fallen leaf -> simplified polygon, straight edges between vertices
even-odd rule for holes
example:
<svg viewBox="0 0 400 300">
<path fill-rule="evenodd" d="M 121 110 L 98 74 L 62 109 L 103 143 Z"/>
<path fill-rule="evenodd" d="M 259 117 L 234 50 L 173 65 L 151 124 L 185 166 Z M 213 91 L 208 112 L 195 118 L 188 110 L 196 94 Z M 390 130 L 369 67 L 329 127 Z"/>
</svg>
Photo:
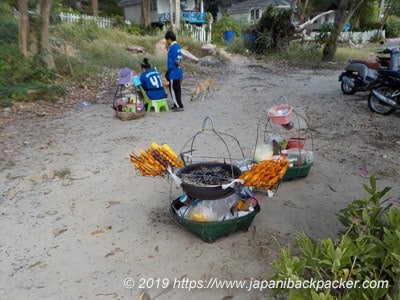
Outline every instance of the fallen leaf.
<svg viewBox="0 0 400 300">
<path fill-rule="evenodd" d="M 142 293 L 137 296 L 136 300 L 151 300 L 150 295 L 144 291 Z"/>
<path fill-rule="evenodd" d="M 122 203 L 119 201 L 108 201 L 108 205 L 107 203 L 106 208 L 108 208 L 115 205 L 120 204 Z"/>
<path fill-rule="evenodd" d="M 27 267 L 29 268 L 26 269 L 29 269 L 37 267 L 42 268 L 42 269 L 46 267 L 46 264 L 40 261 L 37 262 Z"/>
<path fill-rule="evenodd" d="M 117 254 L 115 253 L 123 252 L 123 250 L 118 247 L 114 249 L 105 255 L 105 257 L 111 256 Z"/>
<path fill-rule="evenodd" d="M 112 226 L 110 225 L 105 227 L 103 228 L 105 229 L 99 229 L 94 231 L 89 234 L 93 236 L 103 233 L 105 233 L 105 230 L 111 230 L 112 228 Z"/>
<path fill-rule="evenodd" d="M 101 229 L 97 230 L 96 230 L 90 233 L 91 236 L 92 234 L 92 236 L 100 234 L 100 233 L 104 233 L 105 232 Z"/>
<path fill-rule="evenodd" d="M 157 252 L 159 251 L 159 249 L 158 245 L 157 245 L 154 250 Z"/>
<path fill-rule="evenodd" d="M 58 236 L 64 232 L 68 230 L 65 228 L 60 229 L 56 228 L 58 229 L 54 229 L 52 232 L 54 236 L 54 237 Z"/>
</svg>

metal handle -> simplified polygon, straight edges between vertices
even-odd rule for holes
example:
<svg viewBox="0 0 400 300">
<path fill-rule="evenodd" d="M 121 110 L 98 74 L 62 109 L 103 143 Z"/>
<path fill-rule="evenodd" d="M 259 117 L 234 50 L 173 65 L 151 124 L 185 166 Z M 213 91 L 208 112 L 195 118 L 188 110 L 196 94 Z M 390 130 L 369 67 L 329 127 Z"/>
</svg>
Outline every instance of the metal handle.
<svg viewBox="0 0 400 300">
<path fill-rule="evenodd" d="M 277 100 L 279 102 L 282 98 L 284 101 L 284 103 L 287 103 L 287 99 L 288 100 L 286 96 L 285 95 L 281 95 Z"/>
<path fill-rule="evenodd" d="M 203 121 L 202 126 L 202 131 L 203 131 L 207 128 L 205 128 L 207 120 L 210 120 L 212 127 L 211 129 L 214 131 L 215 129 L 215 124 L 214 119 L 210 116 L 206 116 Z"/>
</svg>

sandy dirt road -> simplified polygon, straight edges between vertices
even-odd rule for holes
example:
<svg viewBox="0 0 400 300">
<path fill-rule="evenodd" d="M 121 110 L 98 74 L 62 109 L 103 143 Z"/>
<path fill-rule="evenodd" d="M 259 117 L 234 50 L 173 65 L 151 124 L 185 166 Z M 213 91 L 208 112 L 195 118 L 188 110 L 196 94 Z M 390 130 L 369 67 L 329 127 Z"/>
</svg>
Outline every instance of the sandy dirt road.
<svg viewBox="0 0 400 300">
<path fill-rule="evenodd" d="M 189 101 L 191 91 L 200 76 L 188 75 L 183 84 L 185 111 L 177 113 L 148 113 L 143 119 L 121 122 L 110 108 L 110 91 L 101 91 L 89 107 L 76 106 L 55 117 L 34 117 L 3 124 L 1 129 L 0 212 L 0 299 L 139 299 L 144 291 L 152 299 L 262 299 L 271 291 L 242 288 L 200 288 L 199 282 L 239 280 L 247 284 L 252 280 L 267 278 L 273 273 L 270 263 L 276 250 L 293 240 L 296 231 L 304 230 L 315 238 L 334 237 L 340 228 L 335 213 L 348 202 L 364 193 L 361 186 L 371 174 L 377 177 L 379 186 L 393 186 L 392 197 L 399 197 L 399 162 L 400 134 L 398 128 L 400 114 L 381 116 L 369 113 L 365 94 L 342 96 L 337 79 L 340 71 L 324 70 L 288 70 L 273 65 L 233 58 L 232 63 L 208 71 L 215 77 L 218 88 L 215 99 L 208 97 L 203 101 Z M 210 244 L 202 241 L 173 222 L 169 213 L 170 201 L 179 196 L 182 191 L 172 186 L 169 179 L 140 177 L 127 158 L 129 151 L 146 148 L 151 142 L 167 143 L 178 151 L 201 127 L 205 116 L 212 116 L 217 131 L 231 134 L 239 140 L 246 157 L 251 157 L 256 140 L 258 122 L 272 105 L 278 104 L 282 95 L 307 121 L 306 131 L 296 128 L 289 132 L 275 126 L 268 127 L 268 131 L 285 136 L 312 133 L 312 139 L 307 140 L 307 148 L 313 141 L 314 164 L 307 178 L 282 183 L 274 197 L 258 194 L 261 210 L 247 232 L 234 234 Z M 200 144 L 199 151 L 211 151 L 223 156 L 225 151 L 211 137 Z M 123 281 L 131 277 L 135 282 L 134 288 L 126 288 Z M 184 280 L 192 282 L 196 287 L 183 286 Z"/>
</svg>

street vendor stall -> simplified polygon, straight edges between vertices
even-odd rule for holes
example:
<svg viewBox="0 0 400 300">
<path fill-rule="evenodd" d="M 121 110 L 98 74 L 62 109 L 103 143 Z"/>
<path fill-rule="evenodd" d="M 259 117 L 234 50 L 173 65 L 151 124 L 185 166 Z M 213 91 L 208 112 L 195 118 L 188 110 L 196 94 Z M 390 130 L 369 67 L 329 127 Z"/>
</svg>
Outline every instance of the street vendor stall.
<svg viewBox="0 0 400 300">
<path fill-rule="evenodd" d="M 142 98 L 140 96 L 140 92 L 137 88 L 133 83 L 133 71 L 128 68 L 123 68 L 120 72 L 120 77 L 117 83 L 117 85 L 113 100 L 112 108 L 115 110 L 116 117 L 123 121 L 138 119 L 144 117 L 145 113 L 145 105 Z"/>
<path fill-rule="evenodd" d="M 136 153 L 132 152 L 130 156 L 132 162 L 142 176 L 154 176 L 167 177 L 171 179 L 171 188 L 173 183 L 182 190 L 181 195 L 175 199 L 171 198 L 170 211 L 172 218 L 181 226 L 200 237 L 205 242 L 213 242 L 217 239 L 235 232 L 248 230 L 255 216 L 260 210 L 260 206 L 251 189 L 259 188 L 276 191 L 289 165 L 285 158 L 277 157 L 258 162 L 252 162 L 246 158 L 238 140 L 231 135 L 215 131 L 214 120 L 210 117 L 206 117 L 203 122 L 201 131 L 198 132 L 184 144 L 179 156 L 167 145 L 160 145 L 153 143 L 146 149 Z M 206 149 L 199 150 L 194 148 L 207 145 L 198 141 L 203 136 L 214 139 Z M 234 157 L 232 152 L 234 145 L 239 156 Z M 216 151 L 223 149 L 224 155 L 217 155 Z M 211 127 L 207 127 L 207 122 L 211 122 Z"/>
<path fill-rule="evenodd" d="M 268 111 L 266 116 L 261 117 L 257 125 L 257 133 L 253 158 L 255 162 L 267 159 L 274 156 L 284 157 L 290 164 L 283 177 L 283 181 L 287 181 L 307 177 L 310 170 L 313 164 L 313 158 L 314 144 L 311 130 L 305 117 L 295 110 L 292 106 L 285 104 L 272 106 Z M 284 96 L 278 99 L 286 99 Z"/>
</svg>

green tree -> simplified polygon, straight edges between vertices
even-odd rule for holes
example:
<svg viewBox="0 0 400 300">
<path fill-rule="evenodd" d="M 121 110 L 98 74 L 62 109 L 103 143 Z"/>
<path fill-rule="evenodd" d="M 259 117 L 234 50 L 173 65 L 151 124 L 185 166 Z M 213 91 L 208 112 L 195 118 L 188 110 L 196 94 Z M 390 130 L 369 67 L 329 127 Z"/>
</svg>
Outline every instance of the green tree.
<svg viewBox="0 0 400 300">
<path fill-rule="evenodd" d="M 379 5 L 378 0 L 365 0 L 365 2 L 358 8 L 354 14 L 351 19 L 352 27 L 357 29 L 361 31 L 366 30 L 372 29 L 371 26 L 371 24 L 378 24 L 379 20 L 378 18 L 379 16 Z M 374 29 L 378 29 L 376 28 L 372 28 Z"/>
<path fill-rule="evenodd" d="M 396 15 L 392 15 L 387 18 L 386 27 L 386 36 L 389 38 L 396 38 L 400 37 L 400 17 L 394 16 Z"/>
<path fill-rule="evenodd" d="M 392 11 L 393 15 L 397 15 L 396 16 L 400 17 L 400 1 L 395 1 L 392 5 Z"/>
<path fill-rule="evenodd" d="M 336 53 L 339 42 L 339 38 L 344 26 L 350 19 L 357 10 L 364 2 L 366 0 L 341 0 L 338 8 L 336 12 L 334 23 L 330 34 L 329 39 L 323 50 L 323 61 L 332 61 Z"/>
<path fill-rule="evenodd" d="M 276 9 L 271 5 L 263 12 L 262 16 L 258 22 L 253 28 L 251 33 L 255 35 L 256 39 L 254 43 L 254 47 L 257 53 L 263 53 L 271 49 L 277 50 L 282 49 L 287 47 L 289 43 L 293 38 L 295 33 L 295 28 L 290 19 L 292 14 L 292 10 Z"/>
</svg>

